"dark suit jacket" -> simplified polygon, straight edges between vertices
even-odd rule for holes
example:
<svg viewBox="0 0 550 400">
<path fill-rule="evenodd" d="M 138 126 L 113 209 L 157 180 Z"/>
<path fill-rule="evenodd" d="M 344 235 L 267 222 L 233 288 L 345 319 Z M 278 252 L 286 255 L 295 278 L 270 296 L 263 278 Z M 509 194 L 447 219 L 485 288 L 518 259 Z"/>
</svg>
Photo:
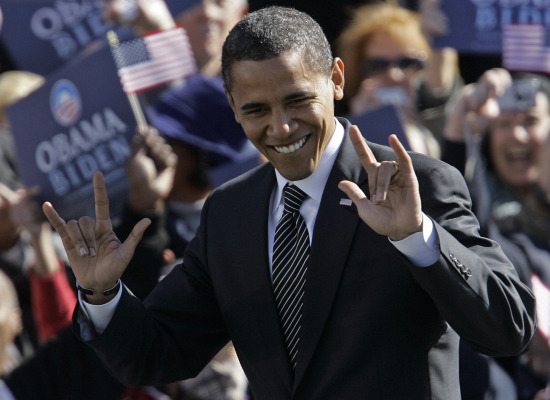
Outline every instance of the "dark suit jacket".
<svg viewBox="0 0 550 400">
<path fill-rule="evenodd" d="M 303 399 L 459 399 L 458 366 L 458 340 L 460 335 L 476 350 L 491 355 L 517 354 L 524 349 L 535 329 L 532 293 L 519 280 L 513 267 L 496 243 L 480 237 L 464 180 L 457 170 L 437 160 L 411 153 L 420 186 L 423 211 L 432 218 L 440 240 L 441 255 L 437 263 L 425 268 L 415 267 L 395 249 L 388 239 L 375 233 L 360 220 L 354 208 L 338 205 L 344 195 L 336 186 L 343 179 L 354 181 L 368 194 L 367 178 L 347 134 L 324 191 L 314 230 L 304 304 L 301 345 L 295 373 L 291 370 L 280 327 L 272 290 L 267 247 L 268 206 L 275 179 L 273 167 L 267 163 L 217 189 L 205 203 L 198 235 L 188 246 L 183 263 L 158 285 L 143 305 L 125 290 L 112 320 L 104 332 L 89 342 L 116 376 L 128 385 L 157 384 L 181 379 L 195 375 L 228 340 L 232 339 L 256 400 Z M 369 143 L 378 161 L 392 159 L 394 155 L 390 148 Z M 350 124 L 342 120 L 347 132 Z"/>
</svg>

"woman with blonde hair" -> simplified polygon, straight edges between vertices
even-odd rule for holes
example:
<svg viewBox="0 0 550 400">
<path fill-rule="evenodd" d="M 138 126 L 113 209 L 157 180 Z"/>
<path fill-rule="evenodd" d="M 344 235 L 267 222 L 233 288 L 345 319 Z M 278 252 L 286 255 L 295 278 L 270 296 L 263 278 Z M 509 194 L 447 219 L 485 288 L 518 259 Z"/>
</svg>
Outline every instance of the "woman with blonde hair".
<svg viewBox="0 0 550 400">
<path fill-rule="evenodd" d="M 462 83 L 458 68 L 458 56 L 453 49 L 443 49 L 433 50 L 429 43 L 429 38 L 438 33 L 443 33 L 444 18 L 437 8 L 437 2 L 433 0 L 424 0 L 421 5 L 422 12 L 418 13 L 390 3 L 370 4 L 357 8 L 350 23 L 342 32 L 337 41 L 338 55 L 344 60 L 346 81 L 342 112 L 352 115 L 358 115 L 385 104 L 394 104 L 401 115 L 410 149 L 439 158 L 439 139 L 442 134 L 445 116 L 445 108 Z M 435 24 L 439 19 L 443 22 Z"/>
</svg>

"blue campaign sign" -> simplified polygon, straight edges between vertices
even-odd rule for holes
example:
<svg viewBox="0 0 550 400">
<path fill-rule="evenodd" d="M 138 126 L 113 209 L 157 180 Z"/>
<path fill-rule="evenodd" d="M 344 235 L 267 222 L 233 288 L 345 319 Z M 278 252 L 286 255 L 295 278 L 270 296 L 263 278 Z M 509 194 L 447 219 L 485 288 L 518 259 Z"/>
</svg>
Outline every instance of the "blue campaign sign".
<svg viewBox="0 0 550 400">
<path fill-rule="evenodd" d="M 500 54 L 502 50 L 502 27 L 511 23 L 527 24 L 534 23 L 550 27 L 550 1 L 544 0 L 441 0 L 441 7 L 448 19 L 448 25 L 449 31 L 448 35 L 434 39 L 433 46 L 437 48 L 446 47 L 452 47 L 463 53 L 494 55 Z"/>
<path fill-rule="evenodd" d="M 410 146 L 404 130 L 402 122 L 397 110 L 394 105 L 384 105 L 365 112 L 359 115 L 346 117 L 352 124 L 357 125 L 365 139 L 372 142 L 384 145 L 388 145 L 388 137 L 394 133 L 406 149 L 410 151 Z"/>
<path fill-rule="evenodd" d="M 3 22 L 0 34 L 0 40 L 16 69 L 30 71 L 44 76 L 56 70 L 72 59 L 97 40 L 105 40 L 106 32 L 114 27 L 102 20 L 101 0 L 0 0 L 0 6 L 3 16 Z M 132 34 L 128 28 L 115 28 L 119 36 L 128 36 Z"/>
<path fill-rule="evenodd" d="M 13 133 L 23 182 L 27 187 L 40 186 L 40 200 L 51 202 L 65 219 L 71 219 L 86 215 L 94 215 L 94 206 L 92 178 L 95 171 L 100 170 L 104 174 L 111 203 L 111 214 L 115 218 L 122 208 L 128 188 L 124 164 L 130 152 L 130 144 L 135 132 L 136 124 L 128 99 L 122 89 L 109 48 L 105 45 L 94 52 L 81 56 L 49 76 L 43 86 L 23 99 L 6 109 Z"/>
</svg>

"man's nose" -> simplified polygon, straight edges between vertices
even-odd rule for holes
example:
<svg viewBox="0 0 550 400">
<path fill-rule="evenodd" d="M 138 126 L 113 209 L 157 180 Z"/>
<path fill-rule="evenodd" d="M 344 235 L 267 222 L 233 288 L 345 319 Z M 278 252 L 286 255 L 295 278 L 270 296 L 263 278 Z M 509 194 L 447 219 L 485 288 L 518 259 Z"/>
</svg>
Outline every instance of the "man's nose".
<svg viewBox="0 0 550 400">
<path fill-rule="evenodd" d="M 284 139 L 288 137 L 293 131 L 296 128 L 297 124 L 289 113 L 283 110 L 278 111 L 274 111 L 272 114 L 268 131 L 268 135 L 280 139 Z"/>
</svg>

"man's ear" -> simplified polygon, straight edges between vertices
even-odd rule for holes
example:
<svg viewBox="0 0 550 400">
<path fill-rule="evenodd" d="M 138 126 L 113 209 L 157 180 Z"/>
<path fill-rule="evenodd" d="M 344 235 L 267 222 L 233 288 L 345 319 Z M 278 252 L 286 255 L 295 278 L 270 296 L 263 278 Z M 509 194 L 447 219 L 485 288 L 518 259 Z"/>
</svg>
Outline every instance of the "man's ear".
<svg viewBox="0 0 550 400">
<path fill-rule="evenodd" d="M 344 85 L 345 81 L 344 74 L 344 65 L 343 61 L 339 58 L 335 56 L 333 63 L 331 77 L 334 87 L 334 96 L 335 100 L 341 100 L 344 95 L 343 89 L 344 91 Z"/>
<path fill-rule="evenodd" d="M 234 113 L 235 118 L 236 122 L 240 124 L 240 123 L 239 119 L 237 115 L 235 103 L 233 98 L 231 94 L 227 89 L 225 85 L 224 86 L 224 91 L 228 99 L 228 101 Z"/>
</svg>

